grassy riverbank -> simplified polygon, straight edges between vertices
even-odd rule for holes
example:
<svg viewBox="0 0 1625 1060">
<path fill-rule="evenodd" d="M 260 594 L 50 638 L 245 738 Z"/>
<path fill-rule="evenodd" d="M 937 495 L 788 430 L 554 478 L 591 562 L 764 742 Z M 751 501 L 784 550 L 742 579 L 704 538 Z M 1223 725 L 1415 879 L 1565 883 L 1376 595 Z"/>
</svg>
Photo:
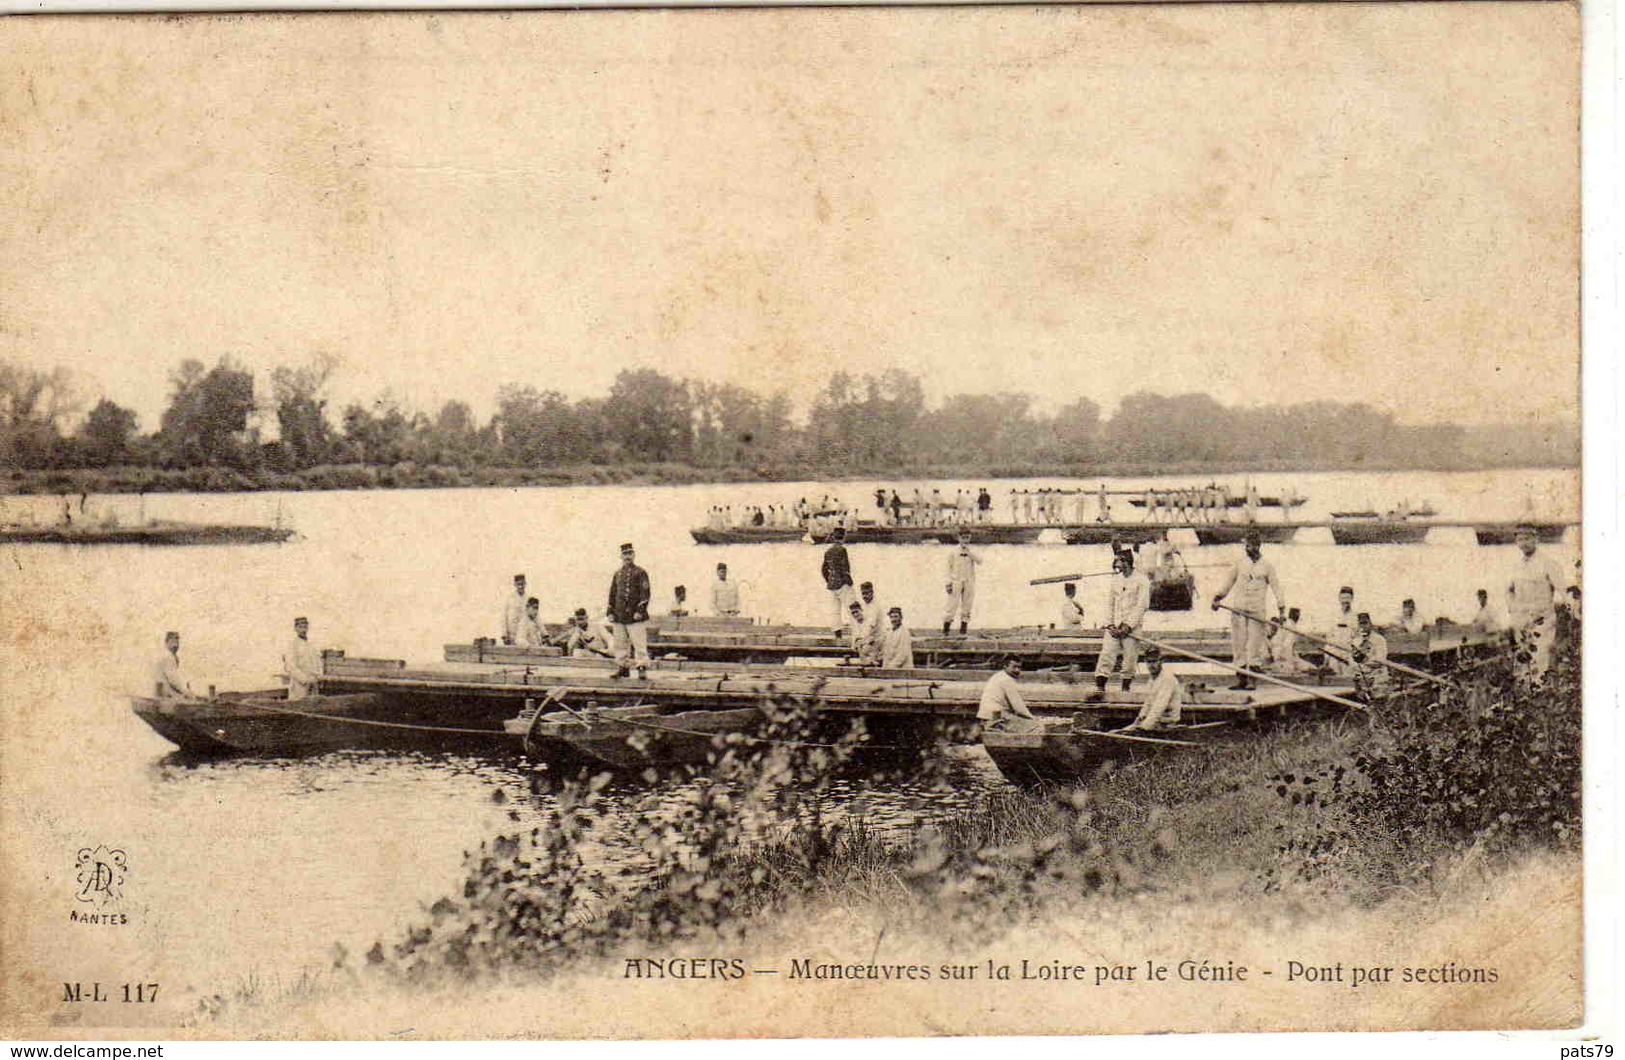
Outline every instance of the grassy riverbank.
<svg viewBox="0 0 1625 1060">
<path fill-rule="evenodd" d="M 704 467 L 677 463 L 592 464 L 539 467 L 463 467 L 444 465 L 322 465 L 294 472 L 206 467 L 176 469 L 125 467 L 12 471 L 0 478 L 0 494 L 33 494 L 308 491 L 411 488 L 528 487 L 613 485 L 681 485 L 727 483 L 865 480 L 881 483 L 1049 478 L 1082 479 L 1176 475 L 1200 479 L 1261 473 L 1488 470 L 1492 465 L 1430 466 L 1425 464 L 1283 460 L 1242 464 L 1205 462 L 1096 462 L 1084 464 L 940 462 L 883 467 L 800 465 Z"/>
<path fill-rule="evenodd" d="M 400 935 L 289 988 L 226 991 L 208 1003 L 196 1030 L 209 1034 L 295 1024 L 308 1032 L 551 1035 L 1081 1032 L 1285 1028 L 1560 1026 L 1579 1018 L 1578 651 L 1570 647 L 1543 686 L 1517 680 L 1507 659 L 1461 674 L 1454 690 L 1401 695 L 1360 716 L 1276 728 L 1217 752 L 1161 756 L 1103 772 L 1084 788 L 994 793 L 969 813 L 922 813 L 911 835 L 880 834 L 860 819 L 840 818 L 822 792 L 847 750 L 781 746 L 758 758 L 726 752 L 680 813 L 637 815 L 627 832 L 643 855 L 630 879 L 603 879 L 582 856 L 604 824 L 593 785 L 567 788 L 547 826 L 494 840 L 469 856 L 466 885 L 419 914 Z M 701 983 L 649 977 L 633 959 L 715 955 L 780 974 Z M 1309 982 L 1291 971 L 1301 967 L 1388 969 L 1393 982 Z M 951 968 L 1010 966 L 1020 987 L 960 985 Z M 883 965 L 916 965 L 929 977 L 877 985 L 862 970 Z M 1022 969 L 1082 967 L 1085 982 L 1020 978 Z M 1170 968 L 1166 985 L 1112 976 L 1148 963 Z M 1245 993 L 1196 974 L 1229 975 L 1252 968 Z"/>
</svg>

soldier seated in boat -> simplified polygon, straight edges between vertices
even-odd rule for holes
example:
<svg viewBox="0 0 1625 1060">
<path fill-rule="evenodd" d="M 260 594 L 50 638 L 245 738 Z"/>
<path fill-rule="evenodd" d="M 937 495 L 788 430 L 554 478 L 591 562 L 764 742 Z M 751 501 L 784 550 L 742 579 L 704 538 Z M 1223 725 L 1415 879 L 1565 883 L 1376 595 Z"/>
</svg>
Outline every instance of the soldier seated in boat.
<svg viewBox="0 0 1625 1060">
<path fill-rule="evenodd" d="M 1149 731 L 1181 722 L 1181 707 L 1184 696 L 1182 685 L 1173 672 L 1165 668 L 1160 648 L 1148 647 L 1143 658 L 1151 679 L 1145 702 L 1134 721 L 1117 731 Z"/>
<path fill-rule="evenodd" d="M 1293 674 L 1303 671 L 1306 667 L 1305 661 L 1297 652 L 1298 634 L 1294 631 L 1300 621 L 1301 611 L 1297 608 L 1290 608 L 1285 623 L 1278 617 L 1270 619 L 1269 648 L 1272 666 L 1278 673 Z"/>
<path fill-rule="evenodd" d="M 1420 633 L 1426 628 L 1426 624 L 1418 612 L 1415 600 L 1407 597 L 1402 603 L 1401 608 L 1389 625 L 1390 631 L 1414 634 Z"/>
<path fill-rule="evenodd" d="M 528 597 L 525 603 L 525 611 L 519 622 L 515 636 L 515 645 L 522 647 L 541 647 L 547 645 L 548 639 L 545 631 L 539 621 L 539 600 L 535 597 Z"/>
<path fill-rule="evenodd" d="M 1003 731 L 1025 731 L 1034 725 L 1035 720 L 1017 686 L 1022 667 L 1022 660 L 1016 655 L 1007 655 L 1001 669 L 993 674 L 984 686 L 979 705 L 977 716 L 984 729 Z"/>
<path fill-rule="evenodd" d="M 1358 689 L 1370 690 L 1382 687 L 1386 684 L 1388 671 L 1385 663 L 1388 657 L 1388 647 L 1386 639 L 1373 625 L 1369 613 L 1361 611 L 1357 617 L 1357 625 L 1350 653 L 1352 664 L 1352 676 Z"/>
<path fill-rule="evenodd" d="M 848 632 L 850 648 L 861 660 L 867 653 L 866 625 L 862 605 L 854 600 L 849 606 L 850 619 Z"/>
<path fill-rule="evenodd" d="M 566 655 L 572 657 L 593 657 L 612 658 L 613 654 L 608 641 L 601 631 L 593 628 L 586 608 L 577 608 L 569 625 L 553 642 L 564 649 Z"/>
<path fill-rule="evenodd" d="M 880 644 L 880 665 L 888 669 L 914 669 L 911 633 L 905 626 L 902 609 L 894 606 L 888 610 L 889 627 L 883 632 Z"/>
<path fill-rule="evenodd" d="M 1068 582 L 1063 584 L 1064 599 L 1060 610 L 1061 628 L 1065 630 L 1081 630 L 1084 625 L 1085 612 L 1082 606 L 1076 599 L 1076 583 Z"/>
<path fill-rule="evenodd" d="M 1485 634 L 1492 634 L 1500 632 L 1505 626 L 1492 608 L 1489 601 L 1489 592 L 1485 589 L 1481 588 L 1476 591 L 1477 605 L 1477 611 L 1468 626 L 1474 631 Z"/>
<path fill-rule="evenodd" d="M 163 699 L 184 699 L 193 697 L 190 683 L 182 667 L 178 656 L 181 640 L 179 633 L 174 630 L 165 633 L 165 652 L 155 664 L 153 676 L 155 680 L 157 697 Z"/>
</svg>

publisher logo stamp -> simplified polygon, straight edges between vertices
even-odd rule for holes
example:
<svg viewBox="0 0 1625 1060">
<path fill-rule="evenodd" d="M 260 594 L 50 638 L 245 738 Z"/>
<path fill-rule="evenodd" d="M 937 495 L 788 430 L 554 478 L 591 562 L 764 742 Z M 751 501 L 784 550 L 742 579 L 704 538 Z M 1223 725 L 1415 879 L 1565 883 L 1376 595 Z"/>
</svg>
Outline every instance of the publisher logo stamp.
<svg viewBox="0 0 1625 1060">
<path fill-rule="evenodd" d="M 80 848 L 76 858 L 76 901 L 89 908 L 75 908 L 69 918 L 76 920 L 98 920 L 104 916 L 111 922 L 123 922 L 122 909 L 123 889 L 128 869 L 128 857 L 123 849 L 109 849 L 105 844 L 92 848 Z"/>
</svg>

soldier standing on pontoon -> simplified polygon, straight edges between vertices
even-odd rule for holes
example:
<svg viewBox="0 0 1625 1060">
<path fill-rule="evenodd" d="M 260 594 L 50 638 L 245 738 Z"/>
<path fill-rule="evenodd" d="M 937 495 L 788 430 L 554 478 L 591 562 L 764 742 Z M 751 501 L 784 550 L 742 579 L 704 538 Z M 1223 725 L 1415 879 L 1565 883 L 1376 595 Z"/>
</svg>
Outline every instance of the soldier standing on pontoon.
<svg viewBox="0 0 1625 1060">
<path fill-rule="evenodd" d="M 1232 663 L 1243 670 L 1255 668 L 1267 659 L 1267 631 L 1265 611 L 1268 596 L 1273 592 L 1278 616 L 1284 620 L 1286 605 L 1278 576 L 1272 563 L 1261 557 L 1261 537 L 1257 531 L 1248 531 L 1244 539 L 1245 554 L 1230 571 L 1223 585 L 1212 598 L 1212 609 L 1217 611 L 1227 596 L 1231 597 L 1229 606 L 1236 612 L 1231 617 Z M 1255 688 L 1254 679 L 1238 671 L 1238 679 L 1233 688 L 1239 690 Z"/>
<path fill-rule="evenodd" d="M 1556 563 L 1537 552 L 1537 536 L 1533 526 L 1520 526 L 1515 534 L 1515 543 L 1520 553 L 1508 583 L 1508 613 L 1511 627 L 1517 639 L 1520 654 L 1529 672 L 1538 677 L 1549 668 L 1556 623 L 1555 599 L 1563 584 Z"/>
</svg>

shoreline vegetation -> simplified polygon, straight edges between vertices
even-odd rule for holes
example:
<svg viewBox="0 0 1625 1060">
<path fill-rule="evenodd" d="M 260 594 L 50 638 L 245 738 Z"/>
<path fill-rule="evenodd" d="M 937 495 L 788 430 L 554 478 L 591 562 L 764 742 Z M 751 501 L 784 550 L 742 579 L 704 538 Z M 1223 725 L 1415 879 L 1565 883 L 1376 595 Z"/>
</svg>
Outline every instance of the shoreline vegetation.
<svg viewBox="0 0 1625 1060">
<path fill-rule="evenodd" d="M 875 480 L 1078 478 L 1367 470 L 1445 471 L 1579 466 L 1579 424 L 1563 420 L 1507 424 L 1407 424 L 1368 404 L 1332 401 L 1262 406 L 1225 406 L 1209 394 L 1135 392 L 1108 414 L 1086 395 L 1048 412 L 1033 393 L 953 394 L 928 405 L 922 377 L 892 368 L 875 375 L 834 372 L 802 410 L 785 392 L 668 376 L 653 369 L 622 370 L 604 397 L 578 397 L 511 383 L 497 387 L 493 413 L 482 421 L 465 400 L 446 400 L 434 414 L 407 408 L 391 394 L 330 409 L 336 358 L 320 354 L 303 365 L 261 373 L 224 356 L 211 369 L 198 359 L 183 360 L 169 376 L 170 399 L 155 428 L 143 433 L 136 413 L 106 396 L 86 412 L 67 370 L 44 371 L 0 360 L 0 493 L 234 492 L 296 490 Z"/>
<path fill-rule="evenodd" d="M 881 467 L 798 465 L 710 467 L 668 462 L 527 467 L 468 467 L 408 463 L 321 465 L 295 471 L 249 470 L 215 466 L 171 468 L 129 466 L 35 470 L 14 469 L 0 477 L 0 496 L 103 494 L 285 492 L 400 489 L 585 487 L 606 485 L 667 486 L 849 481 L 889 484 L 919 481 L 996 481 L 1016 479 L 1054 479 L 1141 478 L 1180 475 L 1206 480 L 1258 474 L 1414 471 L 1451 472 L 1503 469 L 1574 469 L 1579 464 L 1563 462 L 1432 466 L 1390 462 L 1270 461 L 1241 464 L 1197 461 L 1133 462 L 1079 464 L 927 464 Z"/>
<path fill-rule="evenodd" d="M 335 946 L 331 966 L 286 985 L 248 980 L 202 1001 L 191 1027 L 200 1032 L 320 1023 L 336 1012 L 413 1013 L 411 1025 L 427 1038 L 468 1033 L 563 1037 L 617 1034 L 669 1037 L 679 1026 L 620 1019 L 590 999 L 612 981 L 616 1002 L 663 987 L 646 959 L 725 953 L 780 972 L 848 1000 L 876 988 L 869 966 L 925 966 L 929 978 L 885 984 L 887 1002 L 877 996 L 834 1026 L 792 1005 L 779 1034 L 1199 1030 L 1551 1027 L 1580 1020 L 1580 657 L 1578 623 L 1568 625 L 1544 682 L 1530 682 L 1513 650 L 1456 668 L 1446 690 L 1417 686 L 1376 701 L 1369 713 L 1280 726 L 1213 753 L 1163 755 L 1103 770 L 1085 785 L 991 793 L 966 811 L 922 810 L 912 827 L 882 831 L 828 801 L 829 784 L 851 766 L 862 735 L 806 741 L 813 704 L 777 703 L 764 750 L 720 740 L 708 769 L 680 781 L 681 803 L 653 797 L 628 816 L 611 814 L 600 802 L 607 774 L 560 782 L 550 814 L 528 830 L 493 837 L 466 854 L 463 886 L 408 915 L 398 933 L 357 954 Z M 983 963 L 993 955 L 1053 964 L 1204 960 L 1209 979 L 1120 994 L 1110 1007 L 988 1010 L 993 995 L 933 994 L 943 962 Z M 1269 1019 L 1222 991 L 1190 992 L 1242 965 L 1284 968 L 1287 958 L 1333 954 L 1414 970 L 1430 988 L 1343 990 L 1344 1004 L 1327 1010 L 1324 995 L 1253 975 Z M 525 998 L 500 1025 L 467 1022 L 471 998 Z M 607 877 L 593 855 L 610 836 L 637 855 Z M 930 779 L 943 747 L 896 775 Z M 749 1033 L 723 1008 L 708 1033 Z M 1075 990 L 1093 983 L 1017 983 L 1019 990 Z M 538 1004 L 537 998 L 582 998 L 581 1007 Z"/>
</svg>

